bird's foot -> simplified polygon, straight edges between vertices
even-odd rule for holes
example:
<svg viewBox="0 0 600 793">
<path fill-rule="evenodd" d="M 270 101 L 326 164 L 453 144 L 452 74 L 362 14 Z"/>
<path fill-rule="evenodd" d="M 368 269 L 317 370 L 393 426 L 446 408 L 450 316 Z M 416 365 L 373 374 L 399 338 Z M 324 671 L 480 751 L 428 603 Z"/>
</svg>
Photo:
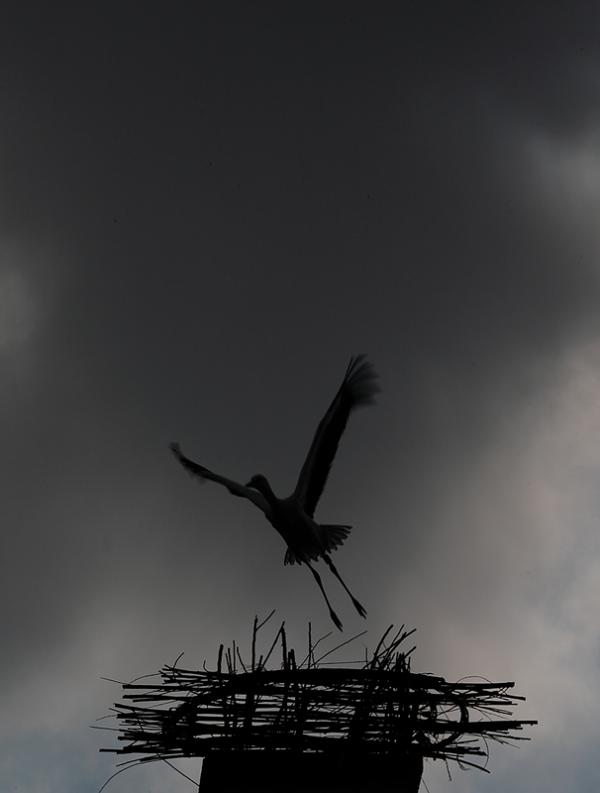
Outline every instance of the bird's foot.
<svg viewBox="0 0 600 793">
<path fill-rule="evenodd" d="M 353 598 L 353 603 L 357 611 L 361 617 L 366 618 L 367 614 L 367 612 L 360 602 Z"/>
<path fill-rule="evenodd" d="M 337 615 L 333 610 L 334 609 L 330 609 L 330 615 L 332 620 L 338 629 L 338 630 L 343 631 L 343 628 L 342 623 Z"/>
</svg>

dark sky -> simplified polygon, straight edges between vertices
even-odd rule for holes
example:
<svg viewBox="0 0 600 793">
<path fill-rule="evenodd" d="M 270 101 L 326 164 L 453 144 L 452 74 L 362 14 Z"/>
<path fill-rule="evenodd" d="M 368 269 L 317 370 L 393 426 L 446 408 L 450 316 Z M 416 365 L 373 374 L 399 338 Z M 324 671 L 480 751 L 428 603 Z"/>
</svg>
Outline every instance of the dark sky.
<svg viewBox="0 0 600 793">
<path fill-rule="evenodd" d="M 0 781 L 10 793 L 93 793 L 108 778 L 114 758 L 96 753 L 112 737 L 86 729 L 120 693 L 99 676 L 127 679 L 154 670 L 183 651 L 189 666 L 213 657 L 220 642 L 247 641 L 253 617 L 275 609 L 300 647 L 309 621 L 323 632 L 330 623 L 307 569 L 283 567 L 284 544 L 258 512 L 215 486 L 199 487 L 177 466 L 167 449 L 173 439 L 201 463 L 242 482 L 262 471 L 281 495 L 290 493 L 314 431 L 353 353 L 367 352 L 382 377 L 378 406 L 353 415 L 316 517 L 355 526 L 335 561 L 369 611 L 367 641 L 372 647 L 390 622 L 418 627 L 415 667 L 456 679 L 471 674 L 516 681 L 528 700 L 519 715 L 542 720 L 529 745 L 492 751 L 492 776 L 457 773 L 451 785 L 434 765 L 424 776 L 431 790 L 597 792 L 600 545 L 598 534 L 600 463 L 600 12 L 594 3 L 402 3 L 391 4 L 231 3 L 6 5 L 0 32 L 0 407 L 3 427 L 1 593 L 3 649 L 0 655 Z M 117 777 L 112 790 L 178 793 L 192 786 L 172 772 L 157 767 Z M 348 632 L 364 627 L 335 581 L 325 579 Z"/>
</svg>

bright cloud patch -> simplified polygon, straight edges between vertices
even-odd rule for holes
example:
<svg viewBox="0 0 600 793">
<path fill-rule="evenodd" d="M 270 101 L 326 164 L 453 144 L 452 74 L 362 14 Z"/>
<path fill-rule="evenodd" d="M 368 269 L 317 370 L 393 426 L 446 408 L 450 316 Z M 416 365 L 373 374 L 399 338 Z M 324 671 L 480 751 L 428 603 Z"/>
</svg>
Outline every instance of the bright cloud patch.
<svg viewBox="0 0 600 793">
<path fill-rule="evenodd" d="M 597 243 L 597 219 L 600 208 L 600 147 L 596 138 L 590 139 L 585 137 L 577 141 L 564 141 L 542 136 L 532 136 L 527 147 L 527 155 L 534 172 L 533 186 L 537 201 L 558 214 L 559 222 L 567 220 L 573 231 L 577 230 L 591 232 Z"/>
<path fill-rule="evenodd" d="M 11 247 L 1 246 L 0 251 L 0 352 L 7 352 L 28 341 L 35 328 L 36 322 L 36 311 L 33 297 L 27 277 L 23 269 L 19 264 L 19 255 Z"/>
</svg>

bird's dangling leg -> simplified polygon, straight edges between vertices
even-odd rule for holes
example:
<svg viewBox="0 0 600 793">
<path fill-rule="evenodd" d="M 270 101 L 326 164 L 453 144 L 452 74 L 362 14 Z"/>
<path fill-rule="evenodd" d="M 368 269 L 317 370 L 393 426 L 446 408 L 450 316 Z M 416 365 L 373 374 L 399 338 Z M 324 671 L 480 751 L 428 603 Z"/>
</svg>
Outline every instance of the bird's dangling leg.
<svg viewBox="0 0 600 793">
<path fill-rule="evenodd" d="M 365 608 L 361 604 L 353 595 L 345 583 L 342 578 L 328 553 L 323 554 L 323 558 L 332 572 L 340 582 L 352 601 L 354 606 L 361 617 L 366 618 L 367 613 Z"/>
<path fill-rule="evenodd" d="M 321 578 L 319 574 L 312 566 L 307 560 L 305 563 L 308 567 L 313 575 L 322 593 L 330 612 L 331 619 L 339 630 L 342 631 L 343 629 L 342 623 L 332 607 L 323 586 Z"/>
</svg>

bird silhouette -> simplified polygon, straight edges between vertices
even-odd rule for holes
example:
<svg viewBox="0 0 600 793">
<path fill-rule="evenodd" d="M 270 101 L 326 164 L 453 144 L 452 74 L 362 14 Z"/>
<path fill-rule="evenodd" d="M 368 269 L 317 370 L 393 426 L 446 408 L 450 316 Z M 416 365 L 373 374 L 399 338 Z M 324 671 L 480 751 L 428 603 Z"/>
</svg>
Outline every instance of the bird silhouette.
<svg viewBox="0 0 600 793">
<path fill-rule="evenodd" d="M 215 473 L 185 456 L 176 442 L 169 446 L 182 466 L 190 473 L 201 480 L 210 480 L 222 485 L 233 495 L 247 499 L 256 505 L 288 545 L 283 564 L 304 564 L 309 568 L 317 583 L 328 607 L 331 618 L 338 629 L 342 631 L 342 623 L 332 607 L 319 574 L 311 563 L 323 559 L 347 593 L 359 614 L 364 618 L 367 612 L 347 587 L 329 555 L 344 542 L 352 528 L 348 525 L 320 524 L 314 520 L 314 512 L 327 480 L 339 443 L 351 412 L 356 408 L 373 403 L 375 394 L 379 391 L 376 372 L 363 354 L 351 358 L 341 385 L 317 429 L 293 493 L 288 498 L 277 498 L 266 477 L 261 474 L 254 475 L 245 486 Z"/>
</svg>

